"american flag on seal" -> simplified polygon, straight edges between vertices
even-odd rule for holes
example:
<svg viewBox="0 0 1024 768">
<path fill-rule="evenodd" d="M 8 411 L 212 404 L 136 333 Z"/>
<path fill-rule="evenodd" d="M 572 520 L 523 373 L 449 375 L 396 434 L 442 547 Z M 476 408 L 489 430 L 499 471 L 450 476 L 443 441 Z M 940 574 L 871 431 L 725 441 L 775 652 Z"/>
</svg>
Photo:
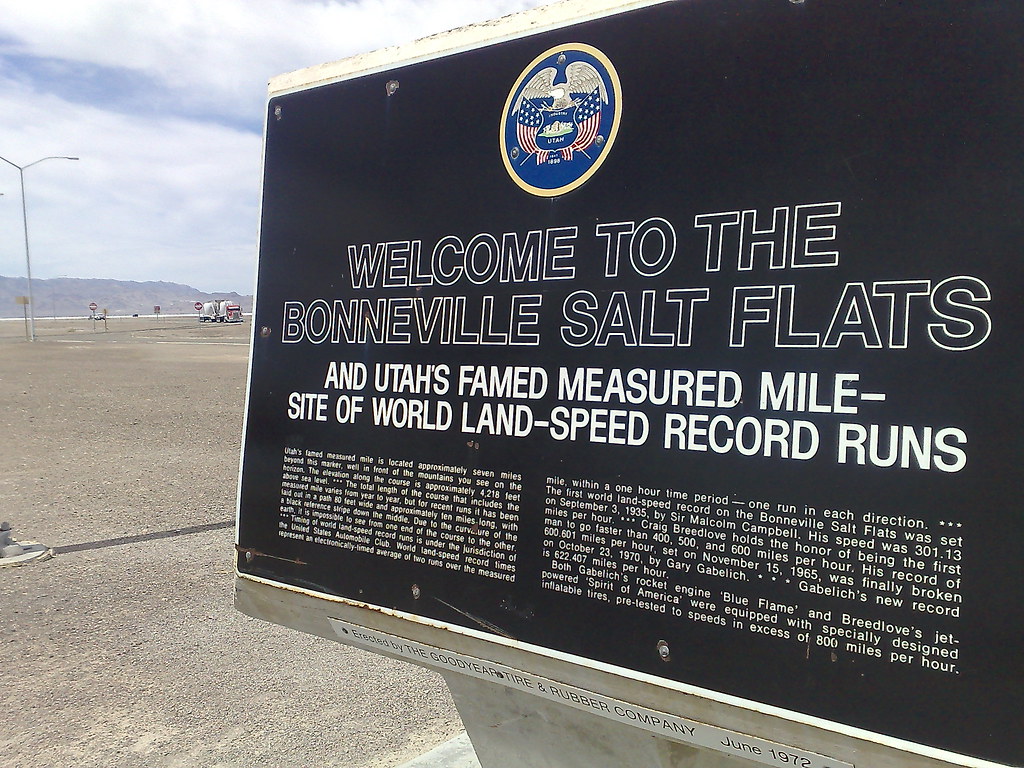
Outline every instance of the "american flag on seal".
<svg viewBox="0 0 1024 768">
<path fill-rule="evenodd" d="M 595 89 L 578 105 L 575 115 L 575 121 L 578 127 L 578 134 L 571 146 L 560 151 L 566 160 L 571 160 L 575 150 L 584 152 L 593 143 L 597 136 L 601 120 L 602 101 L 599 90 Z"/>
<path fill-rule="evenodd" d="M 536 162 L 539 164 L 546 161 L 549 152 L 539 149 L 536 143 L 536 137 L 545 121 L 542 113 L 530 100 L 524 100 L 519 109 L 517 121 L 517 139 L 521 147 L 526 153 L 536 155 Z"/>
<path fill-rule="evenodd" d="M 538 147 L 536 138 L 545 121 L 544 111 L 565 110 L 575 105 L 574 121 L 577 127 L 577 135 L 572 144 L 558 151 L 565 160 L 571 161 L 575 151 L 584 152 L 593 144 L 598 134 L 604 105 L 609 103 L 607 88 L 601 75 L 593 65 L 584 61 L 577 61 L 565 66 L 565 80 L 556 85 L 555 80 L 558 75 L 557 67 L 546 67 L 533 76 L 520 93 L 513 111 L 516 116 L 517 141 L 524 152 L 534 156 L 538 165 L 546 161 L 551 152 Z"/>
</svg>

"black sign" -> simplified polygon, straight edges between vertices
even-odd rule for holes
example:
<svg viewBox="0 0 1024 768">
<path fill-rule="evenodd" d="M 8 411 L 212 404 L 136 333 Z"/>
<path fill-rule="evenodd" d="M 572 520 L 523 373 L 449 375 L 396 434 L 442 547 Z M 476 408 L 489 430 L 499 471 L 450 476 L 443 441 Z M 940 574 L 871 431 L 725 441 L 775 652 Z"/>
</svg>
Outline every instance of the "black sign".
<svg viewBox="0 0 1024 768">
<path fill-rule="evenodd" d="M 258 292 L 239 525 L 241 573 L 414 614 L 946 750 L 1012 765 L 1021 765 L 1024 663 L 1021 361 L 1024 180 L 1024 5 L 1012 0 L 842 3 L 733 0 L 687 0 L 278 96 L 269 103 Z"/>
</svg>

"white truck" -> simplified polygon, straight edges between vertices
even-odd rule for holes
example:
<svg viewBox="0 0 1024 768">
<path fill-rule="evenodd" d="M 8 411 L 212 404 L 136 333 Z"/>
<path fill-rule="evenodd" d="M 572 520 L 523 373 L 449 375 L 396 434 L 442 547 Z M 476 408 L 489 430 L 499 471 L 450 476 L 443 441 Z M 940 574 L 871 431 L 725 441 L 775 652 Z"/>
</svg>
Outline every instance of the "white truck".
<svg viewBox="0 0 1024 768">
<path fill-rule="evenodd" d="M 216 300 L 203 303 L 200 311 L 199 318 L 200 322 L 227 322 L 231 323 L 242 322 L 243 319 L 240 305 L 224 300 Z"/>
</svg>

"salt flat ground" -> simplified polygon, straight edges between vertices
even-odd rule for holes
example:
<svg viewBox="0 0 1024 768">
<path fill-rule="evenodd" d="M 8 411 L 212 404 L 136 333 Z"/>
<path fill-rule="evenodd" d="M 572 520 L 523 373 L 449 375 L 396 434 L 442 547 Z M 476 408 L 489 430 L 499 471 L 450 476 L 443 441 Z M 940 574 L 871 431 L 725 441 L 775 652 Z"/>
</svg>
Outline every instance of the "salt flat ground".
<svg viewBox="0 0 1024 768">
<path fill-rule="evenodd" d="M 458 732 L 462 726 L 442 680 L 429 671 L 245 617 L 232 608 L 234 509 L 250 325 L 199 324 L 195 317 L 111 318 L 107 323 L 43 318 L 36 321 L 37 341 L 27 343 L 22 321 L 0 321 L 0 520 L 10 521 L 16 539 L 44 542 L 58 552 L 50 561 L 0 569 L 0 766 L 335 766 L 375 768 L 398 765 Z"/>
</svg>

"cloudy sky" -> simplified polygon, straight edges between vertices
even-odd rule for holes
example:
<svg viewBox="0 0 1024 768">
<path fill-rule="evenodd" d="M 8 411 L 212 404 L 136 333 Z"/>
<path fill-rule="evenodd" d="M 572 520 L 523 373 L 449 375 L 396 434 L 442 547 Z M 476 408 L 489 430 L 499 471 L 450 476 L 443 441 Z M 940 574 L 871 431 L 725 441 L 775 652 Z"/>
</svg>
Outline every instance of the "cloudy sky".
<svg viewBox="0 0 1024 768">
<path fill-rule="evenodd" d="M 262 124 L 267 80 L 272 76 L 551 2 L 547 0 L 0 0 L 0 157 L 22 167 L 48 156 L 77 156 L 80 160 L 49 159 L 24 170 L 33 278 L 94 277 L 144 281 L 161 280 L 188 284 L 202 291 L 251 292 L 254 279 Z M 26 273 L 18 170 L 0 161 L 0 276 L 19 277 Z"/>
</svg>

